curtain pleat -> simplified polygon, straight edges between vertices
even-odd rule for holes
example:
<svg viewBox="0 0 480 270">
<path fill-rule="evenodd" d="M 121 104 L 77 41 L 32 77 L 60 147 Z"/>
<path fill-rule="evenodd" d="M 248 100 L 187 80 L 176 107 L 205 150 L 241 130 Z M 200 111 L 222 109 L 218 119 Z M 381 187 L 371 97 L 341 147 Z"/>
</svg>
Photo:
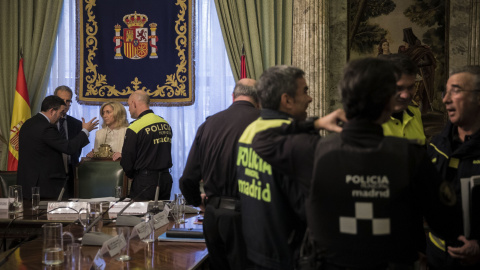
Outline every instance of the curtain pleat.
<svg viewBox="0 0 480 270">
<path fill-rule="evenodd" d="M 32 114 L 38 112 L 45 93 L 46 87 L 50 73 L 50 67 L 60 14 L 63 0 L 1 0 L 0 5 L 0 47 L 0 127 L 2 137 L 8 142 L 18 66 L 21 49 L 23 53 L 24 63 L 24 69 L 31 106 Z M 2 152 L 0 169 L 5 171 L 7 162 L 7 145 L 0 141 Z"/>
<path fill-rule="evenodd" d="M 242 51 L 242 46 L 244 46 L 246 54 L 247 77 L 256 79 L 269 67 L 282 64 L 291 65 L 292 47 L 293 0 L 215 0 L 223 37 L 226 45 L 227 51 L 233 73 L 236 80 L 240 79 L 240 59 Z"/>
</svg>

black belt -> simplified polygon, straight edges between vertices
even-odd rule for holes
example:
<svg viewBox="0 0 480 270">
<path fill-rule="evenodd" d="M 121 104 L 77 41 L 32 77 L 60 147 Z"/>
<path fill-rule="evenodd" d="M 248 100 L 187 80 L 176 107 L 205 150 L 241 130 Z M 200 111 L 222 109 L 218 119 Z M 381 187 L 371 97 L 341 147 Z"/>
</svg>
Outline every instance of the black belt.
<svg viewBox="0 0 480 270">
<path fill-rule="evenodd" d="M 241 208 L 240 200 L 235 198 L 229 197 L 221 197 L 215 196 L 217 197 L 209 197 L 208 200 L 207 204 L 213 206 L 214 208 L 221 209 L 233 210 L 238 212 L 242 209 Z"/>
<path fill-rule="evenodd" d="M 153 175 L 165 172 L 168 172 L 168 169 L 158 170 L 153 170 L 144 169 L 136 171 L 136 175 Z"/>
</svg>

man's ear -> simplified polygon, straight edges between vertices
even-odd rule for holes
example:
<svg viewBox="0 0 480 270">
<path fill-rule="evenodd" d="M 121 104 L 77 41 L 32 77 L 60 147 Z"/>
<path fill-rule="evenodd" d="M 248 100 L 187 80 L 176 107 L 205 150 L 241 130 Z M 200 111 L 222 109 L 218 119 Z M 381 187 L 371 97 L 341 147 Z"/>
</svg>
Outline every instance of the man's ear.
<svg viewBox="0 0 480 270">
<path fill-rule="evenodd" d="M 293 98 L 286 93 L 283 93 L 281 96 L 281 100 L 280 105 L 285 108 L 290 108 L 290 106 L 291 106 L 293 102 Z"/>
<path fill-rule="evenodd" d="M 49 108 L 51 109 L 47 110 L 47 115 L 52 116 L 56 113 L 55 112 L 54 108 Z"/>
</svg>

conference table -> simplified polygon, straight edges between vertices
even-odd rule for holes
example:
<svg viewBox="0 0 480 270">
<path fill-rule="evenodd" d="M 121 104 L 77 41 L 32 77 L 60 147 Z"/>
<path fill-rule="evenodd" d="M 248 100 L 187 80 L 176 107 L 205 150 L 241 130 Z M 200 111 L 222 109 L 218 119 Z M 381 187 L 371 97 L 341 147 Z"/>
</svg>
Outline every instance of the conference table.
<svg viewBox="0 0 480 270">
<path fill-rule="evenodd" d="M 156 241 L 152 243 L 145 243 L 136 237 L 129 240 L 129 253 L 131 260 L 123 262 L 116 259 L 117 256 L 110 257 L 108 253 L 103 256 L 96 256 L 101 246 L 81 246 L 80 269 L 208 269 L 206 261 L 208 257 L 208 252 L 204 242 L 178 242 Z M 70 219 L 62 218 L 62 214 L 57 214 L 57 219 L 37 211 L 32 211 L 27 202 L 24 212 L 12 222 L 13 215 L 4 216 L 0 215 L 0 232 L 3 237 L 28 237 L 34 235 L 39 235 L 35 239 L 21 244 L 17 249 L 10 249 L 0 255 L 0 263 L 8 255 L 8 260 L 2 265 L 0 269 L 66 269 L 66 259 L 63 265 L 49 266 L 42 264 L 42 253 L 43 239 L 41 226 L 46 223 L 58 222 L 63 224 L 63 231 L 71 232 L 79 244 L 79 238 L 83 236 L 84 227 Z M 171 228 L 186 228 L 201 229 L 203 225 L 195 223 L 199 214 L 186 214 L 185 223 L 177 224 L 169 217 L 169 224 L 155 230 L 155 239 Z M 116 237 L 119 228 L 107 218 L 103 225 L 96 228 L 102 232 Z M 71 240 L 64 239 L 65 246 Z"/>
</svg>

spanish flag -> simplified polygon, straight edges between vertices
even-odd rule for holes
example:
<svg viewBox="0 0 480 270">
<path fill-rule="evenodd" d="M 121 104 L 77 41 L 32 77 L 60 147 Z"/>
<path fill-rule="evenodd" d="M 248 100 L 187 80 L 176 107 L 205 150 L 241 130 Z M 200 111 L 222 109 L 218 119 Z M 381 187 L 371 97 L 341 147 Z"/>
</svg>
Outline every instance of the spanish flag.
<svg viewBox="0 0 480 270">
<path fill-rule="evenodd" d="M 31 112 L 29 99 L 23 66 L 23 57 L 19 62 L 19 64 L 14 101 L 11 124 L 9 142 L 8 164 L 7 169 L 9 171 L 16 171 L 18 166 L 19 135 L 20 129 L 24 122 L 31 117 Z"/>
</svg>

